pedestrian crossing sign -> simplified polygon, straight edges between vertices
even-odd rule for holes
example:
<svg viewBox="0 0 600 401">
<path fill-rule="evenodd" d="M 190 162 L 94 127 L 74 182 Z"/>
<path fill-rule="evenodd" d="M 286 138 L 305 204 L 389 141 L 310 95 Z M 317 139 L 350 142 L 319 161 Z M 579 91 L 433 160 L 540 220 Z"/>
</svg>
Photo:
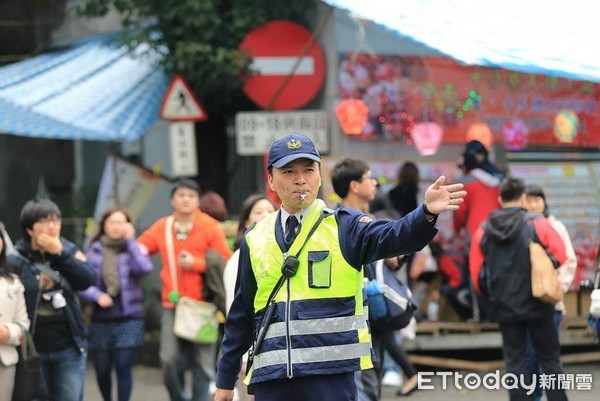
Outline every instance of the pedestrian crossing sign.
<svg viewBox="0 0 600 401">
<path fill-rule="evenodd" d="M 201 104 L 197 99 L 182 75 L 177 74 L 173 79 L 170 84 L 164 97 L 160 113 L 160 117 L 165 120 L 174 121 L 205 121 L 208 116 Z"/>
</svg>

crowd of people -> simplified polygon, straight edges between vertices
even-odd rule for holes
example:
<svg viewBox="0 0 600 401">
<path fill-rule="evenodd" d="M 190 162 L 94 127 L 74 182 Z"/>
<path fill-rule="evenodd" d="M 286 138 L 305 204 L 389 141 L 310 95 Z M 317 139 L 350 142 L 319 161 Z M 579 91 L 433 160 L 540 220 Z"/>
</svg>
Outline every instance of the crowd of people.
<svg viewBox="0 0 600 401">
<path fill-rule="evenodd" d="M 160 255 L 161 307 L 159 357 L 165 386 L 171 401 L 208 401 L 214 391 L 214 401 L 251 400 L 380 400 L 387 354 L 406 375 L 396 394 L 405 397 L 417 389 L 417 370 L 406 354 L 396 330 L 375 325 L 369 318 L 363 280 L 375 279 L 376 264 L 392 271 L 413 290 L 415 302 L 420 302 L 417 319 L 438 319 L 437 303 L 443 298 L 461 319 L 498 322 L 503 342 L 503 354 L 507 372 L 532 376 L 537 373 L 562 374 L 558 330 L 565 308 L 561 301 L 553 306 L 532 296 L 527 245 L 532 237 L 544 246 L 555 265 L 564 292 L 571 286 L 577 261 L 565 226 L 550 214 L 543 188 L 514 177 L 506 177 L 491 163 L 488 150 L 477 140 L 467 144 L 458 164 L 463 173 L 461 183 L 447 184 L 441 175 L 420 195 L 419 168 L 411 161 L 400 166 L 396 185 L 383 197 L 367 163 L 351 157 L 338 162 L 331 171 L 332 185 L 341 202 L 330 210 L 317 196 L 321 186 L 321 158 L 310 138 L 292 133 L 272 143 L 267 162 L 268 185 L 281 201 L 280 207 L 265 194 L 252 194 L 241 205 L 236 236 L 231 249 L 220 222 L 228 217 L 226 203 L 214 191 L 202 194 L 195 180 L 177 180 L 171 191 L 171 214 L 160 218 L 137 237 L 131 217 L 123 207 L 114 207 L 104 212 L 85 251 L 61 236 L 62 212 L 50 199 L 32 199 L 23 206 L 20 216 L 22 236 L 13 246 L 2 225 L 0 232 L 0 401 L 10 401 L 18 356 L 16 348 L 25 334 L 30 332 L 41 361 L 42 371 L 51 401 L 82 401 L 84 394 L 84 374 L 88 355 L 93 364 L 100 393 L 105 401 L 113 400 L 112 372 L 116 372 L 116 400 L 130 400 L 136 351 L 144 342 L 145 318 L 141 280 L 153 271 L 152 254 Z M 178 337 L 174 329 L 178 301 L 184 297 L 216 303 L 221 316 L 219 341 L 207 344 Z M 455 235 L 445 243 L 436 242 L 436 222 L 440 213 L 452 213 Z M 548 400 L 567 400 L 563 389 L 547 389 Z M 510 390 L 510 400 L 528 399 L 522 388 Z"/>
</svg>

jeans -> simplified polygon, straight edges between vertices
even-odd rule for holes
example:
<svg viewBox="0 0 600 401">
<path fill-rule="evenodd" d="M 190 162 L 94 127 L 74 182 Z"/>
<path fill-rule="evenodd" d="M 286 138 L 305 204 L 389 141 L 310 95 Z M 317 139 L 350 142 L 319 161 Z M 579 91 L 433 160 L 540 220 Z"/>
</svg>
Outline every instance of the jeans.
<svg viewBox="0 0 600 401">
<path fill-rule="evenodd" d="M 50 396 L 50 401 L 81 401 L 83 398 L 83 393 L 85 372 L 85 368 L 87 357 L 87 352 L 82 353 L 74 346 L 63 350 L 46 352 L 38 352 L 42 367 L 42 371 L 47 384 Z"/>
<path fill-rule="evenodd" d="M 196 344 L 176 337 L 173 331 L 174 315 L 174 310 L 163 308 L 161 318 L 161 329 L 159 354 L 162 368 L 163 380 L 172 401 L 208 401 L 210 381 L 214 379 L 214 345 Z M 192 374 L 192 395 L 191 400 L 187 395 L 185 388 L 185 373 L 189 369 Z"/>
<path fill-rule="evenodd" d="M 531 320 L 505 323 L 499 323 L 503 342 L 502 349 L 507 372 L 514 374 L 518 377 L 527 377 L 526 358 L 525 353 L 528 336 L 530 338 L 543 372 L 548 375 L 556 376 L 564 373 L 560 358 L 560 347 L 553 314 Z M 534 394 L 527 395 L 526 390 L 519 385 L 518 388 L 509 390 L 510 401 L 516 401 L 533 400 Z M 547 390 L 548 401 L 567 401 L 565 390 L 555 387 Z"/>
<path fill-rule="evenodd" d="M 536 352 L 535 354 L 530 336 L 528 336 L 526 351 L 526 368 L 531 378 L 533 374 L 539 375 L 541 370 L 540 369 L 540 365 L 537 359 Z M 563 319 L 563 315 L 561 311 L 555 311 L 554 316 L 554 320 L 556 328 L 558 334 L 560 334 L 560 325 Z M 542 395 L 543 391 L 538 380 L 538 382 L 534 394 L 534 398 L 539 399 Z"/>
</svg>

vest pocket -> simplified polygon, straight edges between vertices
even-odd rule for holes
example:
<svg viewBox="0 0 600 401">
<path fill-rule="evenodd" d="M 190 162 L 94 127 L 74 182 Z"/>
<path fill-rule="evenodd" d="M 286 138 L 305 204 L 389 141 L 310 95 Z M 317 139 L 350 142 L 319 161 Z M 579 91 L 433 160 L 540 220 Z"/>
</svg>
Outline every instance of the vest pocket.
<svg viewBox="0 0 600 401">
<path fill-rule="evenodd" d="M 331 288 L 331 257 L 329 251 L 308 251 L 308 272 L 309 288 Z"/>
</svg>

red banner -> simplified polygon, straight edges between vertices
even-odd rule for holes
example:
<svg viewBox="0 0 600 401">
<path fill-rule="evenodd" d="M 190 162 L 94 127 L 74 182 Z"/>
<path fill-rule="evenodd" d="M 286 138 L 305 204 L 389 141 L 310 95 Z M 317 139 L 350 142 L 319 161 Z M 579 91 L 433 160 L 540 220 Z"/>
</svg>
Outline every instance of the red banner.
<svg viewBox="0 0 600 401">
<path fill-rule="evenodd" d="M 369 106 L 369 121 L 361 134 L 351 137 L 364 140 L 387 139 L 413 143 L 412 132 L 418 122 L 435 122 L 443 127 L 443 142 L 465 142 L 467 133 L 472 124 L 483 123 L 488 124 L 496 143 L 506 143 L 508 148 L 519 149 L 527 145 L 564 146 L 600 147 L 600 85 L 591 82 L 570 80 L 548 76 L 520 73 L 503 69 L 463 66 L 448 58 L 438 57 L 394 56 L 359 54 L 353 58 L 351 54 L 343 54 L 339 64 L 339 74 L 341 99 L 360 98 Z"/>
</svg>

